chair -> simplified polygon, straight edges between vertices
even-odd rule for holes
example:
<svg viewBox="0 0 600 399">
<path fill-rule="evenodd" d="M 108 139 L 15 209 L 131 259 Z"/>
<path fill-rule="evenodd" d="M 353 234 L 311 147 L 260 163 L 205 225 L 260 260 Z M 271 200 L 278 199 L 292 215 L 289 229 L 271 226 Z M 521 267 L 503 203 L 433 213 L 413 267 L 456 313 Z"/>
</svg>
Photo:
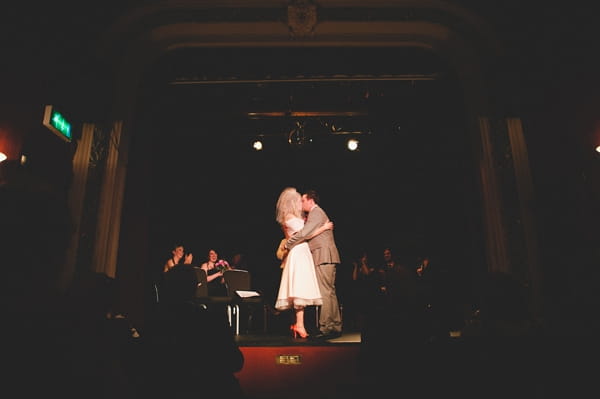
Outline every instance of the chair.
<svg viewBox="0 0 600 399">
<path fill-rule="evenodd" d="M 208 290 L 208 285 L 207 274 L 205 270 L 199 267 L 194 266 L 193 268 L 195 275 L 195 285 L 194 302 L 199 305 L 206 307 L 222 306 L 226 309 L 229 325 L 234 328 L 237 334 L 239 330 L 239 306 L 236 300 L 232 295 L 222 296 L 210 296 Z"/>
<path fill-rule="evenodd" d="M 249 310 L 248 319 L 248 325 L 251 325 L 253 307 L 262 305 L 263 311 L 263 329 L 265 333 L 267 330 L 267 307 L 265 303 L 264 298 L 260 292 L 253 289 L 251 281 L 251 274 L 249 271 L 240 269 L 233 269 L 229 270 L 226 270 L 223 275 L 227 290 L 228 296 L 234 298 L 234 303 L 238 306 L 234 309 L 237 311 L 237 319 L 236 334 L 239 334 L 239 315 L 240 305 Z"/>
<path fill-rule="evenodd" d="M 191 267 L 184 265 L 177 265 L 164 274 L 164 278 L 161 285 L 161 297 L 158 296 L 158 290 L 155 291 L 157 302 L 167 306 L 182 303 L 193 300 L 196 287 L 196 276 Z"/>
</svg>

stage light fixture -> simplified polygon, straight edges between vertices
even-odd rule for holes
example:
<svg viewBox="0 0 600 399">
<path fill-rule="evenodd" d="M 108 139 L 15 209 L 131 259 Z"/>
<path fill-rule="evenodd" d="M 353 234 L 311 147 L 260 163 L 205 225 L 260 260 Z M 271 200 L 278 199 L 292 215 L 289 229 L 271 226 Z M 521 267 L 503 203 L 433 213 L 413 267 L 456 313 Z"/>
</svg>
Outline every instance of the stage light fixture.
<svg viewBox="0 0 600 399">
<path fill-rule="evenodd" d="M 359 146 L 359 140 L 355 139 L 351 139 L 347 140 L 347 149 L 351 151 L 357 151 Z"/>
<path fill-rule="evenodd" d="M 258 139 L 257 139 L 253 142 L 252 146 L 254 150 L 259 151 L 263 150 L 263 144 L 262 140 Z"/>
</svg>

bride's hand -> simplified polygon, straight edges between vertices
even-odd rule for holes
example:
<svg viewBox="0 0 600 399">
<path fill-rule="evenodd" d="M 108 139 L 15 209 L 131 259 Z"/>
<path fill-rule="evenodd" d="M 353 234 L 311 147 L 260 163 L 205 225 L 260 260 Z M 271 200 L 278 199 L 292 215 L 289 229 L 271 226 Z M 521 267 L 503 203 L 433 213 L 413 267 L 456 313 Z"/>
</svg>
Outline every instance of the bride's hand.
<svg viewBox="0 0 600 399">
<path fill-rule="evenodd" d="M 324 226 L 326 230 L 332 230 L 334 229 L 334 225 L 332 221 L 329 221 L 325 223 Z"/>
</svg>

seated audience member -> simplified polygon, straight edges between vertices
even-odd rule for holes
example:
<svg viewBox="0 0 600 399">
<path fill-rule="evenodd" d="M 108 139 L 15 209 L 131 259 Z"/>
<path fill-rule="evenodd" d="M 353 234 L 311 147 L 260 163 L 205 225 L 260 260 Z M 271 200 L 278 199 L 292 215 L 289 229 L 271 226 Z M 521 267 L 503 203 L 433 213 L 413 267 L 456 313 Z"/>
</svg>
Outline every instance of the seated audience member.
<svg viewBox="0 0 600 399">
<path fill-rule="evenodd" d="M 227 296 L 227 292 L 223 276 L 223 271 L 231 269 L 231 268 L 228 262 L 223 259 L 219 259 L 218 252 L 213 249 L 209 249 L 207 256 L 207 261 L 202 264 L 201 268 L 206 271 L 208 284 L 209 296 Z"/>
<path fill-rule="evenodd" d="M 126 366 L 127 350 L 131 336 L 127 325 L 118 320 L 107 320 L 106 315 L 111 294 L 110 277 L 79 269 L 68 281 L 64 281 L 63 266 L 72 231 L 66 201 L 59 192 L 52 191 L 47 184 L 20 170 L 19 181 L 0 186 L 0 224 L 11 234 L 5 234 L 0 242 L 3 264 L 11 265 L 5 269 L 3 296 L 4 313 L 11 322 L 3 324 L 2 337 L 8 344 L 3 351 L 3 360 L 11 366 L 4 371 L 3 388 L 8 392 L 15 392 L 18 397 L 33 398 L 42 394 L 66 399 L 85 398 L 91 399 L 136 397 L 135 386 L 131 382 L 131 370 Z"/>
<path fill-rule="evenodd" d="M 170 269 L 168 272 L 164 273 L 164 278 L 161 287 L 163 304 L 169 307 L 193 300 L 197 286 L 197 277 L 194 269 L 195 268 L 188 264 L 180 263 Z"/>
<path fill-rule="evenodd" d="M 147 392 L 142 392 L 140 397 L 155 398 L 182 398 L 205 397 L 207 393 L 217 393 L 217 397 L 237 399 L 245 397 L 235 373 L 240 371 L 244 364 L 244 356 L 236 342 L 224 312 L 206 308 L 188 301 L 178 305 L 155 320 L 147 330 L 147 348 L 144 354 L 149 357 L 144 366 L 142 387 Z"/>
</svg>

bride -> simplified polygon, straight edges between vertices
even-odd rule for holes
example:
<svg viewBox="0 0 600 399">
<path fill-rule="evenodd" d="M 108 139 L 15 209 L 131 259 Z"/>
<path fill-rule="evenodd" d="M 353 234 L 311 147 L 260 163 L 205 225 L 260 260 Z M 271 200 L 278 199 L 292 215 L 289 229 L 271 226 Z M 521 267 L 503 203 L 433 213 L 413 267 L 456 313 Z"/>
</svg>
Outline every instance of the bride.
<svg viewBox="0 0 600 399">
<path fill-rule="evenodd" d="M 304 322 L 304 310 L 306 306 L 317 305 L 322 305 L 322 300 L 317 280 L 313 258 L 308 243 L 305 241 L 296 245 L 284 255 L 282 262 L 282 273 L 275 308 L 281 310 L 293 309 L 295 314 L 295 323 L 289 327 L 295 339 L 298 335 L 303 338 L 308 337 Z M 280 225 L 285 234 L 286 239 L 304 227 L 304 220 L 302 216 L 301 197 L 300 193 L 293 187 L 288 187 L 281 192 L 276 205 L 276 220 Z M 333 223 L 329 221 L 313 233 L 310 238 L 328 229 L 333 229 Z"/>
</svg>

